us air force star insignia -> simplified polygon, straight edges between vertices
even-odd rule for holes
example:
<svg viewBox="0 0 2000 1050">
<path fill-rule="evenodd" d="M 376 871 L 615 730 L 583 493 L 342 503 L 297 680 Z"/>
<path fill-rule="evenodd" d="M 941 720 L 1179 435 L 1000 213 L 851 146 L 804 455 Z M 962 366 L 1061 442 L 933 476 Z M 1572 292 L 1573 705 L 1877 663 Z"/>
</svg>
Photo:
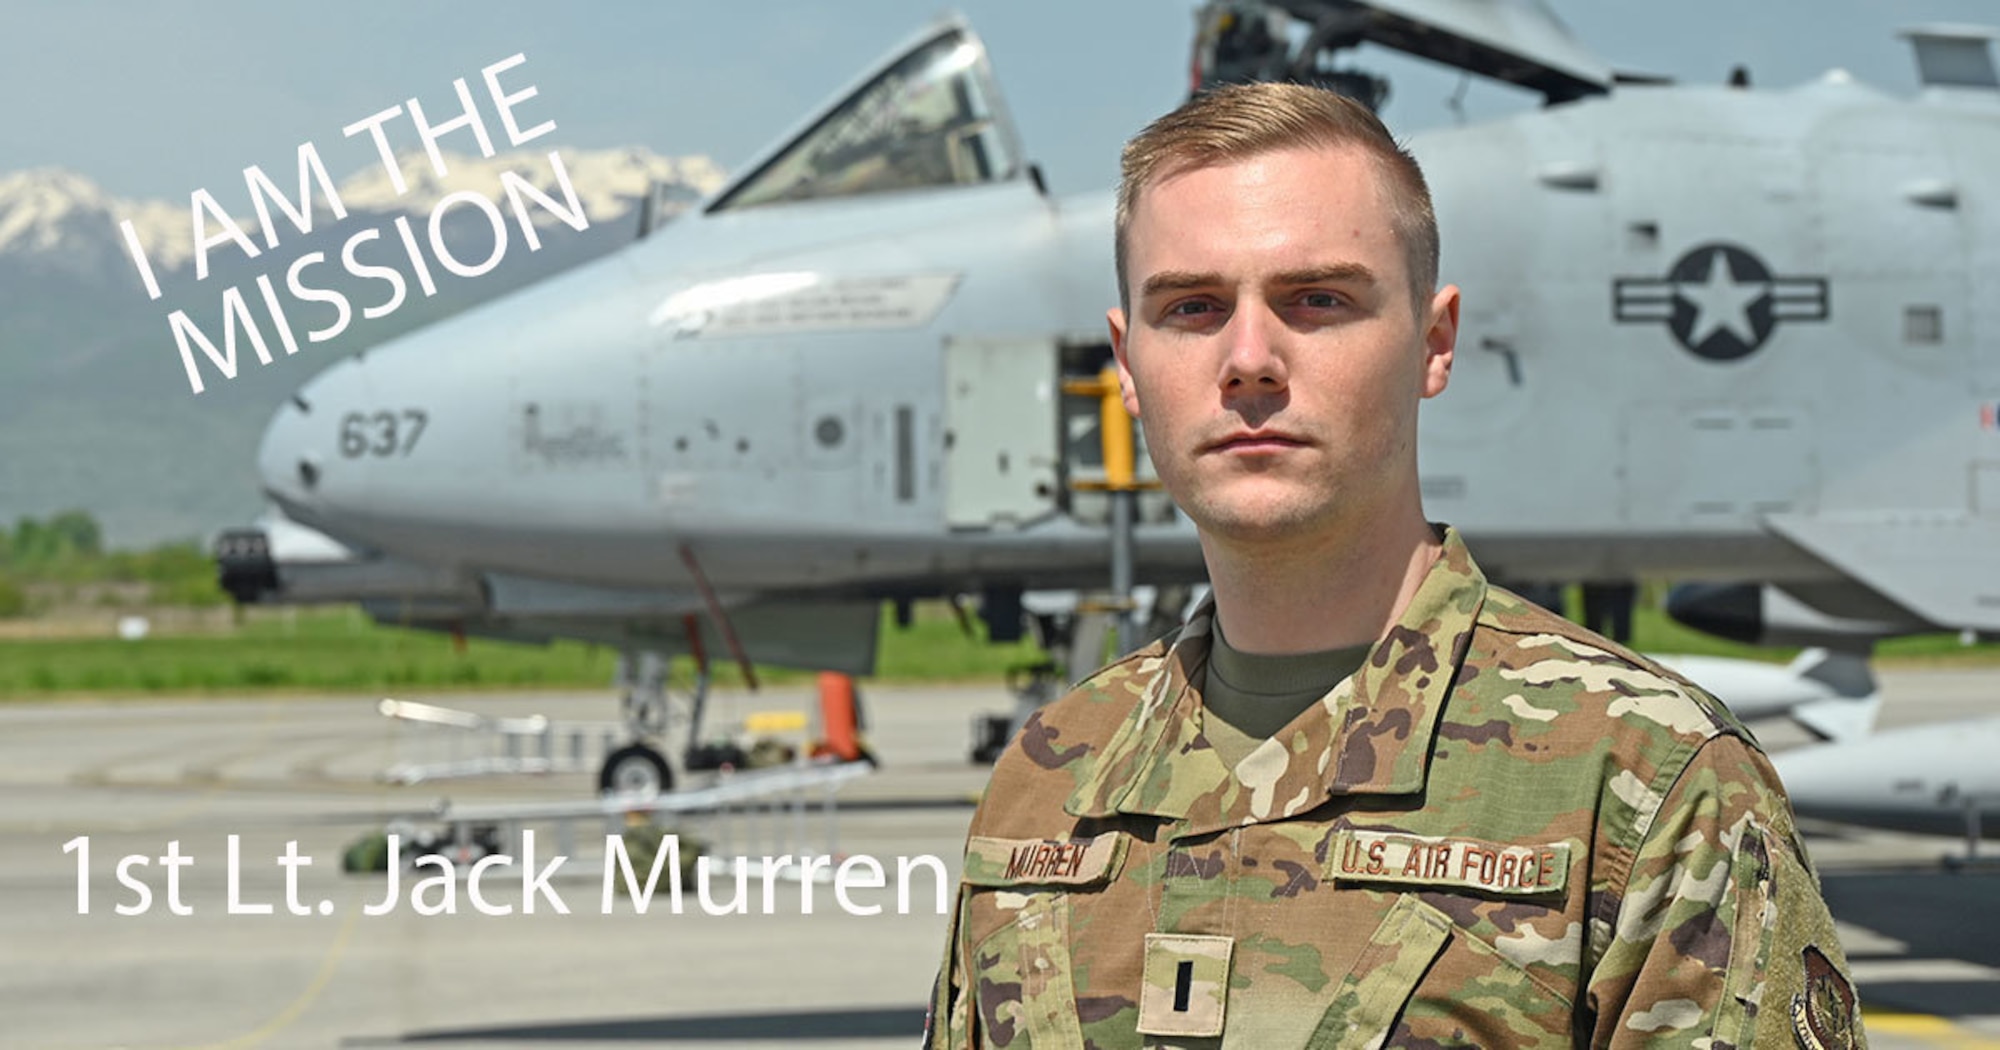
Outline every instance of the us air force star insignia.
<svg viewBox="0 0 2000 1050">
<path fill-rule="evenodd" d="M 1705 360 L 1728 361 L 1745 357 L 1761 348 L 1782 321 L 1825 321 L 1829 315 L 1828 281 L 1823 277 L 1775 277 L 1766 264 L 1749 250 L 1733 244 L 1712 241 L 1689 250 L 1674 263 L 1665 278 L 1619 277 L 1613 280 L 1614 320 L 1619 323 L 1664 323 L 1682 346 Z"/>
<path fill-rule="evenodd" d="M 1806 1050 L 1843 1050 L 1854 1046 L 1854 994 L 1845 977 L 1817 947 L 1808 946 L 1802 950 L 1805 980 L 1804 989 L 1796 994 L 1789 1005 L 1791 1022 L 1798 1045 Z"/>
</svg>

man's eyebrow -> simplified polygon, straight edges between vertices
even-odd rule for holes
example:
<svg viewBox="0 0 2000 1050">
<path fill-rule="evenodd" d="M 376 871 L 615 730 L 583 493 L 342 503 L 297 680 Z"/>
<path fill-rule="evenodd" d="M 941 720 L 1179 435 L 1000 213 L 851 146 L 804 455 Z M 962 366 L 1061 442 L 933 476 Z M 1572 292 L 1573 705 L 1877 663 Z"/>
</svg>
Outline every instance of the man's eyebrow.
<svg viewBox="0 0 2000 1050">
<path fill-rule="evenodd" d="M 1218 273 L 1197 273 L 1185 271 L 1161 271 L 1148 276 L 1142 284 L 1140 290 L 1141 297 L 1147 297 L 1164 292 L 1182 291 L 1215 286 L 1224 283 Z"/>
<path fill-rule="evenodd" d="M 1351 262 L 1312 267 L 1280 273 L 1272 277 L 1272 284 L 1294 286 L 1327 283 L 1347 283 L 1375 284 L 1377 279 L 1373 271 L 1365 265 L 1357 262 Z"/>
<path fill-rule="evenodd" d="M 1369 285 L 1377 283 L 1376 275 L 1369 267 L 1356 261 L 1310 267 L 1278 273 L 1271 278 L 1271 284 L 1287 287 L 1327 283 L 1355 283 Z M 1140 288 L 1140 296 L 1144 298 L 1163 293 L 1207 288 L 1226 283 L 1220 274 L 1170 270 L 1154 273 L 1145 279 Z"/>
</svg>

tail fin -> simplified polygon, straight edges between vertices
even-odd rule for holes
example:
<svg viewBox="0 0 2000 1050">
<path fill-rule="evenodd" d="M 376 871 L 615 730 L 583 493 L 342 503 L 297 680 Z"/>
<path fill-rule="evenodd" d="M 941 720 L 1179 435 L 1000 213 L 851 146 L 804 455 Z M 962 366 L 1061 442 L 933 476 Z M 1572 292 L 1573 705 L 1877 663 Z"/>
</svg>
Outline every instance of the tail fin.
<svg viewBox="0 0 2000 1050">
<path fill-rule="evenodd" d="M 1822 649 L 1809 649 L 1802 652 L 1787 668 L 1796 675 L 1824 686 L 1833 696 L 1797 706 L 1789 713 L 1793 720 L 1822 740 L 1838 742 L 1859 739 L 1872 733 L 1881 705 L 1880 693 L 1866 654 Z"/>
</svg>

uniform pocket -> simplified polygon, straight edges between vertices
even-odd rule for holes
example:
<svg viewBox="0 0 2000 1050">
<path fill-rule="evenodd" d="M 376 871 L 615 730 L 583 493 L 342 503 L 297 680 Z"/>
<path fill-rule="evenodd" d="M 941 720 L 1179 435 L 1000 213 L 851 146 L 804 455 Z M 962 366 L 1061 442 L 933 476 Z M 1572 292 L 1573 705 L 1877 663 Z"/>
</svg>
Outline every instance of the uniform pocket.
<svg viewBox="0 0 2000 1050">
<path fill-rule="evenodd" d="M 1570 999 L 1540 980 L 1492 944 L 1416 894 L 1403 894 L 1391 905 L 1336 994 L 1309 1046 L 1339 1048 L 1378 1048 L 1388 1046 L 1398 1029 L 1411 1044 L 1425 1046 L 1475 1046 L 1490 1049 L 1567 1045 L 1572 1024 Z"/>
<path fill-rule="evenodd" d="M 1103 886 L 1118 872 L 1128 840 L 1121 834 L 1074 839 L 1014 840 L 976 836 L 969 840 L 964 877 L 969 889 L 965 919 L 972 946 L 969 977 L 983 1045 L 997 1047 L 1079 1047 L 1083 1045 L 1070 953 L 1071 892 Z"/>
<path fill-rule="evenodd" d="M 975 893 L 970 900 L 973 913 L 1012 917 L 974 944 L 971 956 L 972 995 L 987 1047 L 1076 1047 L 1082 1045 L 1068 945 L 1069 895 L 1061 891 L 1019 892 L 995 890 Z"/>
<path fill-rule="evenodd" d="M 1412 896 L 1401 896 L 1389 910 L 1338 989 L 1309 1045 L 1337 1050 L 1361 1050 L 1383 1046 L 1400 1013 L 1425 974 L 1450 939 L 1452 926 L 1450 919 Z"/>
</svg>

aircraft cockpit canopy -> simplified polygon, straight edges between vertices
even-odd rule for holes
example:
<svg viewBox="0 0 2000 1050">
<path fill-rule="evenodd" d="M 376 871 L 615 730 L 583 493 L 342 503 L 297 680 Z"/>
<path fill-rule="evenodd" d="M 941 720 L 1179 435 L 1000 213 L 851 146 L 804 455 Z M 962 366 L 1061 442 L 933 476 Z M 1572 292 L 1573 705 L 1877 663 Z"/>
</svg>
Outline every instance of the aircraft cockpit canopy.
<svg viewBox="0 0 2000 1050">
<path fill-rule="evenodd" d="M 982 44 L 961 28 L 952 28 L 920 44 L 852 93 L 770 158 L 713 205 L 710 211 L 727 211 L 783 202 L 812 201 L 897 191 L 990 183 L 1012 178 L 1021 168 L 1021 150 L 989 75 Z"/>
<path fill-rule="evenodd" d="M 1208 0 L 1198 10 L 1191 90 L 1201 92 L 1228 83 L 1276 80 L 1312 84 L 1345 94 L 1375 109 L 1387 98 L 1387 80 L 1338 63 L 1340 53 L 1370 43 L 1540 92 L 1551 105 L 1609 92 L 1615 79 L 1613 72 L 1579 44 L 1542 0 Z"/>
</svg>

